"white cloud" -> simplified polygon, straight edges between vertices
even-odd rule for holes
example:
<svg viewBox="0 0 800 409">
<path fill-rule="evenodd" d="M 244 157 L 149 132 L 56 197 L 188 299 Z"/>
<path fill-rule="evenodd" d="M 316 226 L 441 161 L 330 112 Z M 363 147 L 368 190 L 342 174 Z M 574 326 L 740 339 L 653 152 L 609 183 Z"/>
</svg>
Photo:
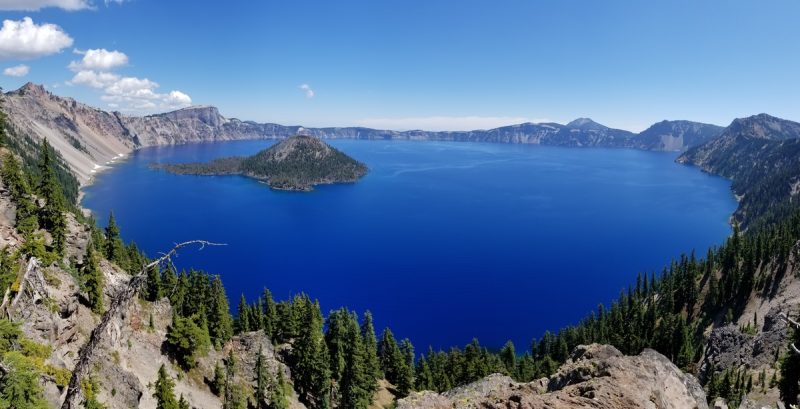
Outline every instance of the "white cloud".
<svg viewBox="0 0 800 409">
<path fill-rule="evenodd" d="M 125 111 L 137 111 L 144 112 L 162 110 L 170 110 L 189 106 L 192 102 L 190 96 L 180 91 L 174 90 L 167 93 L 157 93 L 158 83 L 147 78 L 120 75 L 112 71 L 117 68 L 128 64 L 128 56 L 122 52 L 103 49 L 90 49 L 85 51 L 74 49 L 73 53 L 84 56 L 80 61 L 72 61 L 67 67 L 75 73 L 72 78 L 67 84 L 91 87 L 102 91 L 101 100 L 107 103 L 108 107 Z"/>
<path fill-rule="evenodd" d="M 128 64 L 128 59 L 127 55 L 119 51 L 109 51 L 105 49 L 90 49 L 86 51 L 73 50 L 75 53 L 84 55 L 80 61 L 72 61 L 67 68 L 76 72 L 84 70 L 102 70 L 106 71 Z"/>
<path fill-rule="evenodd" d="M 119 80 L 119 76 L 115 74 L 106 72 L 97 72 L 89 70 L 81 71 L 77 72 L 69 83 L 71 85 L 83 85 L 95 88 L 102 89 L 110 85 Z"/>
<path fill-rule="evenodd" d="M 0 10 L 13 11 L 38 11 L 45 8 L 60 8 L 69 11 L 73 11 L 89 9 L 96 9 L 91 0 L 0 0 Z M 130 0 L 104 0 L 103 2 L 107 7 L 111 4 L 122 4 Z"/>
<path fill-rule="evenodd" d="M 312 99 L 310 98 L 314 98 L 315 94 L 314 90 L 307 84 L 301 84 L 299 87 L 300 91 L 301 90 L 305 93 L 306 97 L 307 98 Z"/>
<path fill-rule="evenodd" d="M 529 122 L 549 122 L 545 119 L 531 119 L 523 117 L 504 117 L 468 116 L 431 116 L 429 117 L 385 118 L 369 118 L 357 121 L 358 125 L 372 128 L 398 130 L 414 130 L 419 129 L 431 131 L 465 131 L 483 129 L 490 129 L 498 127 Z"/>
<path fill-rule="evenodd" d="M 111 108 L 129 111 L 146 111 L 178 109 L 191 105 L 192 101 L 190 96 L 180 91 L 174 90 L 167 93 L 157 93 L 159 84 L 146 78 L 142 78 L 123 76 L 108 72 L 99 72 L 91 70 L 78 71 L 69 82 L 70 85 L 81 85 L 102 90 L 101 100 L 105 101 Z"/>
<path fill-rule="evenodd" d="M 26 17 L 19 21 L 11 20 L 4 20 L 0 33 L 0 61 L 13 59 L 22 60 L 32 59 L 56 53 L 73 44 L 73 39 L 58 26 L 53 24 L 35 24 L 30 17 Z"/>
<path fill-rule="evenodd" d="M 71 11 L 86 9 L 91 8 L 91 4 L 86 0 L 0 0 L 0 10 L 34 11 L 37 11 L 43 8 L 54 7 L 60 8 Z"/>
<path fill-rule="evenodd" d="M 21 63 L 20 65 L 9 67 L 4 69 L 3 74 L 7 76 L 18 77 L 22 77 L 27 75 L 30 71 L 30 67 Z"/>
<path fill-rule="evenodd" d="M 174 105 L 181 106 L 186 106 L 191 105 L 191 98 L 186 94 L 182 92 L 178 91 L 171 91 L 167 96 L 167 102 Z"/>
</svg>

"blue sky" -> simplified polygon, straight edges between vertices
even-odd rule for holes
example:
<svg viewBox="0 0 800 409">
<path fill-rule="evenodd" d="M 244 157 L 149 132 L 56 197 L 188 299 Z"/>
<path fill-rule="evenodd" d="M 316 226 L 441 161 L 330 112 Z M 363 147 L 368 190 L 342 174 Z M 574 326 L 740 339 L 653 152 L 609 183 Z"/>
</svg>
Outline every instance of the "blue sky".
<svg viewBox="0 0 800 409">
<path fill-rule="evenodd" d="M 732 0 L 616 1 L 612 0 L 492 1 L 380 0 L 294 1 L 69 0 L 0 0 L 0 15 L 5 22 L 0 37 L 0 70 L 11 69 L 0 77 L 0 86 L 9 91 L 29 81 L 45 84 L 52 91 L 103 108 L 141 114 L 192 104 L 217 105 L 224 116 L 307 126 L 367 125 L 372 127 L 446 129 L 481 128 L 522 121 L 568 121 L 583 115 L 610 126 L 638 131 L 661 119 L 688 119 L 727 125 L 733 118 L 763 112 L 800 121 L 800 3 L 795 0 L 739 1 Z M 37 43 L 25 42 L 25 29 L 41 34 Z M 88 60 L 88 50 L 98 50 Z"/>
</svg>

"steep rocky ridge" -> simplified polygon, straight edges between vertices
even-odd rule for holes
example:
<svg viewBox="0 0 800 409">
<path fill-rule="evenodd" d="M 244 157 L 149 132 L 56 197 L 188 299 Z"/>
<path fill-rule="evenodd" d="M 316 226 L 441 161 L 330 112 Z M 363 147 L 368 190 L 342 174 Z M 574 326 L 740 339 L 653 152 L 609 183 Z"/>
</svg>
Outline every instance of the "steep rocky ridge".
<svg viewBox="0 0 800 409">
<path fill-rule="evenodd" d="M 675 151 L 681 151 L 687 148 L 699 145 L 718 137 L 724 128 L 719 126 L 688 121 L 681 120 L 677 121 L 669 121 L 665 120 L 657 123 L 648 128 L 637 135 L 638 144 L 643 149 L 652 150 Z"/>
<path fill-rule="evenodd" d="M 774 222 L 789 214 L 798 205 L 796 195 L 800 192 L 800 124 L 763 114 L 753 116 L 734 120 L 717 138 L 688 150 L 677 159 L 678 163 L 692 164 L 707 172 L 722 176 L 732 180 L 732 189 L 741 200 L 735 216 L 740 223 L 747 225 L 762 217 L 764 223 Z"/>
<path fill-rule="evenodd" d="M 398 402 L 397 409 L 461 409 L 540 408 L 556 409 L 577 408 L 607 408 L 611 409 L 646 408 L 704 409 L 708 407 L 703 389 L 694 377 L 683 373 L 663 355 L 651 350 L 646 350 L 637 356 L 624 356 L 612 346 L 593 344 L 588 346 L 579 346 L 573 353 L 571 359 L 550 377 L 525 384 L 515 382 L 507 376 L 493 375 L 471 384 L 440 394 L 429 392 L 414 393 Z"/>
<path fill-rule="evenodd" d="M 49 92 L 43 86 L 29 83 L 19 89 L 4 94 L 0 105 L 10 118 L 11 126 L 18 132 L 39 140 L 46 138 L 60 152 L 83 184 L 88 183 L 96 172 L 122 158 L 132 150 L 139 147 L 197 142 L 249 139 L 280 139 L 300 134 L 314 136 L 323 139 L 420 140 L 537 144 L 574 147 L 608 147 L 656 150 L 683 150 L 703 140 L 716 129 L 713 125 L 686 123 L 669 130 L 663 130 L 655 136 L 650 133 L 637 134 L 601 125 L 587 118 L 580 118 L 565 125 L 554 123 L 525 123 L 486 130 L 433 132 L 420 130 L 398 131 L 353 127 L 309 128 L 240 120 L 222 116 L 214 106 L 196 106 L 165 113 L 145 116 L 130 116 L 117 112 L 107 112 Z"/>
</svg>

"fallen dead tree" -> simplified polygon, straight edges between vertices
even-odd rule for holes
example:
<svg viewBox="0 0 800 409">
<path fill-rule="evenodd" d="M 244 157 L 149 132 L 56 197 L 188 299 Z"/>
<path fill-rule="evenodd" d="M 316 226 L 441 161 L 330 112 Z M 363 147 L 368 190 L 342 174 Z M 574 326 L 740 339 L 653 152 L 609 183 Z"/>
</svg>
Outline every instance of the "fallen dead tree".
<svg viewBox="0 0 800 409">
<path fill-rule="evenodd" d="M 200 251 L 206 246 L 215 246 L 224 245 L 201 240 L 192 240 L 177 244 L 168 252 L 149 264 L 144 265 L 140 271 L 130 279 L 128 285 L 121 289 L 113 299 L 109 308 L 102 317 L 99 324 L 93 329 L 87 342 L 81 349 L 63 400 L 62 409 L 80 409 L 82 395 L 81 384 L 84 377 L 88 374 L 93 356 L 107 332 L 112 321 L 123 313 L 128 307 L 130 303 L 136 296 L 145 282 L 149 269 L 167 263 L 171 263 L 171 258 L 176 255 L 178 250 L 184 247 L 192 245 L 198 245 Z"/>
<path fill-rule="evenodd" d="M 10 310 L 15 307 L 23 295 L 29 292 L 33 300 L 38 299 L 35 297 L 47 298 L 48 294 L 46 288 L 44 278 L 40 266 L 39 260 L 35 257 L 31 257 L 28 261 L 25 271 L 19 282 L 19 287 L 13 299 L 10 298 L 11 294 L 11 288 L 7 289 L 3 297 L 0 309 L 5 317 L 9 318 L 11 314 Z"/>
</svg>

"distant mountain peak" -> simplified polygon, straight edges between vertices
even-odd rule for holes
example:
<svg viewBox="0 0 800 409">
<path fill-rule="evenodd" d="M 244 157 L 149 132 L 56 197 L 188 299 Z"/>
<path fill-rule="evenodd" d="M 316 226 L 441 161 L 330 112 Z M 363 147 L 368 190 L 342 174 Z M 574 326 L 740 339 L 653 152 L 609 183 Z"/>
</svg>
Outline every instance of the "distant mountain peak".
<svg viewBox="0 0 800 409">
<path fill-rule="evenodd" d="M 775 140 L 780 140 L 800 138 L 800 123 L 795 122 L 775 117 L 765 113 L 759 114 L 747 117 L 734 119 L 728 128 L 726 128 L 724 135 L 730 137 L 740 137 Z"/>
<path fill-rule="evenodd" d="M 44 86 L 40 84 L 36 84 L 32 82 L 28 82 L 14 92 L 20 95 L 30 94 L 37 95 L 43 95 L 48 94 Z"/>
<path fill-rule="evenodd" d="M 569 122 L 566 126 L 570 128 L 573 128 L 585 130 L 590 130 L 594 129 L 597 130 L 606 129 L 607 127 L 598 123 L 594 121 L 590 118 L 581 117 Z"/>
</svg>

